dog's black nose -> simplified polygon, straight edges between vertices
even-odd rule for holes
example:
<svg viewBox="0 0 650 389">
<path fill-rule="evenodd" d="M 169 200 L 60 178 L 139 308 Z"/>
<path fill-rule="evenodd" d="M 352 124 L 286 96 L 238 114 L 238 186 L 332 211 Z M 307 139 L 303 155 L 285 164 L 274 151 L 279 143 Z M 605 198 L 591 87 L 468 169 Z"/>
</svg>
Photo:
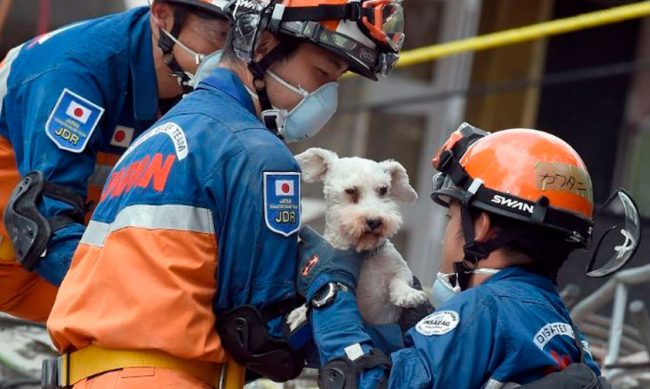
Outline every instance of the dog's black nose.
<svg viewBox="0 0 650 389">
<path fill-rule="evenodd" d="M 382 224 L 382 223 L 381 219 L 367 219 L 366 223 L 371 231 L 375 230 L 381 226 Z"/>
</svg>

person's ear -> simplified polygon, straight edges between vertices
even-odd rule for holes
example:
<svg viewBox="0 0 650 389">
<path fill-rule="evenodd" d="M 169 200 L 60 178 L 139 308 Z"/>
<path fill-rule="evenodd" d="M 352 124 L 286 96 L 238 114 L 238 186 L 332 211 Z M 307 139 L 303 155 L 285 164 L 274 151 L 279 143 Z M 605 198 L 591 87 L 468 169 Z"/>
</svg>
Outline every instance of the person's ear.
<svg viewBox="0 0 650 389">
<path fill-rule="evenodd" d="M 174 9 L 171 5 L 157 1 L 154 1 L 151 7 L 151 19 L 156 27 L 162 28 L 169 31 L 173 26 L 174 16 Z"/>
<path fill-rule="evenodd" d="M 263 58 L 274 48 L 279 44 L 279 39 L 275 35 L 270 32 L 265 30 L 260 35 L 257 46 L 255 50 L 254 60 L 257 62 Z"/>
<path fill-rule="evenodd" d="M 487 241 L 493 238 L 496 233 L 493 227 L 489 214 L 485 212 L 480 212 L 480 215 L 476 219 L 474 223 L 474 228 L 475 240 L 482 243 Z"/>
</svg>

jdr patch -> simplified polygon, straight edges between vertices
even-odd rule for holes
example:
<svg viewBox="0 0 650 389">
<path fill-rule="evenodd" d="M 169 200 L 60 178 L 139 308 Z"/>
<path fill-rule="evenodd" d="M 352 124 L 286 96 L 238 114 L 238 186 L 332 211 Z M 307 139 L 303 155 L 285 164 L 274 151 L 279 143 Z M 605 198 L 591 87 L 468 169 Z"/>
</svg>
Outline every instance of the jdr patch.
<svg viewBox="0 0 650 389">
<path fill-rule="evenodd" d="M 76 94 L 68 89 L 64 89 L 46 123 L 46 135 L 61 149 L 77 153 L 80 153 L 84 150 L 104 111 L 103 108 Z"/>
<path fill-rule="evenodd" d="M 300 185 L 300 173 L 294 172 L 264 172 L 264 214 L 267 227 L 272 231 L 284 236 L 288 236 L 299 230 L 300 225 L 300 200 L 301 196 Z"/>
</svg>

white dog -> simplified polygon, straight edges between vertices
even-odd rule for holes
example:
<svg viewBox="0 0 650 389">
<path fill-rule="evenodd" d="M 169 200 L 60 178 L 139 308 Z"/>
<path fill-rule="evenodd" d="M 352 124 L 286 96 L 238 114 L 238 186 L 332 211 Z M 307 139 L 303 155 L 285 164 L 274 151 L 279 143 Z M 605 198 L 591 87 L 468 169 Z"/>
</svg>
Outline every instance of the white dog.
<svg viewBox="0 0 650 389">
<path fill-rule="evenodd" d="M 356 294 L 360 312 L 365 321 L 372 324 L 396 323 L 399 319 L 402 308 L 413 307 L 427 299 L 426 293 L 412 288 L 412 274 L 405 261 L 389 240 L 399 229 L 403 223 L 397 202 L 412 203 L 417 199 L 417 194 L 410 184 L 405 168 L 398 162 L 391 160 L 380 162 L 359 158 L 340 158 L 333 152 L 318 148 L 312 148 L 296 156 L 302 170 L 302 178 L 306 183 L 323 182 L 326 205 L 326 220 L 324 237 L 336 248 L 343 249 L 354 248 L 358 251 L 371 251 L 370 256 L 362 263 Z M 302 307 L 290 314 L 288 321 L 292 329 L 304 321 L 306 308 Z"/>
</svg>

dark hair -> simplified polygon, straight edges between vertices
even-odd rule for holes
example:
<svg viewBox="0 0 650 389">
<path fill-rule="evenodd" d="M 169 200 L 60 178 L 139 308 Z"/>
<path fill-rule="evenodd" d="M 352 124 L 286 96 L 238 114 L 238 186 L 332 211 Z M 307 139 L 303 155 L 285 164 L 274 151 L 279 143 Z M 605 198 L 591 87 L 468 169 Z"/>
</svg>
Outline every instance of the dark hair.
<svg viewBox="0 0 650 389">
<path fill-rule="evenodd" d="M 571 252 L 580 247 L 577 243 L 568 241 L 566 235 L 558 231 L 539 225 L 534 225 L 495 214 L 489 213 L 491 224 L 497 231 L 497 235 L 501 231 L 527 231 L 524 235 L 507 244 L 501 248 L 506 253 L 506 258 L 511 264 L 530 267 L 547 274 L 555 280 L 559 271 Z"/>
</svg>

